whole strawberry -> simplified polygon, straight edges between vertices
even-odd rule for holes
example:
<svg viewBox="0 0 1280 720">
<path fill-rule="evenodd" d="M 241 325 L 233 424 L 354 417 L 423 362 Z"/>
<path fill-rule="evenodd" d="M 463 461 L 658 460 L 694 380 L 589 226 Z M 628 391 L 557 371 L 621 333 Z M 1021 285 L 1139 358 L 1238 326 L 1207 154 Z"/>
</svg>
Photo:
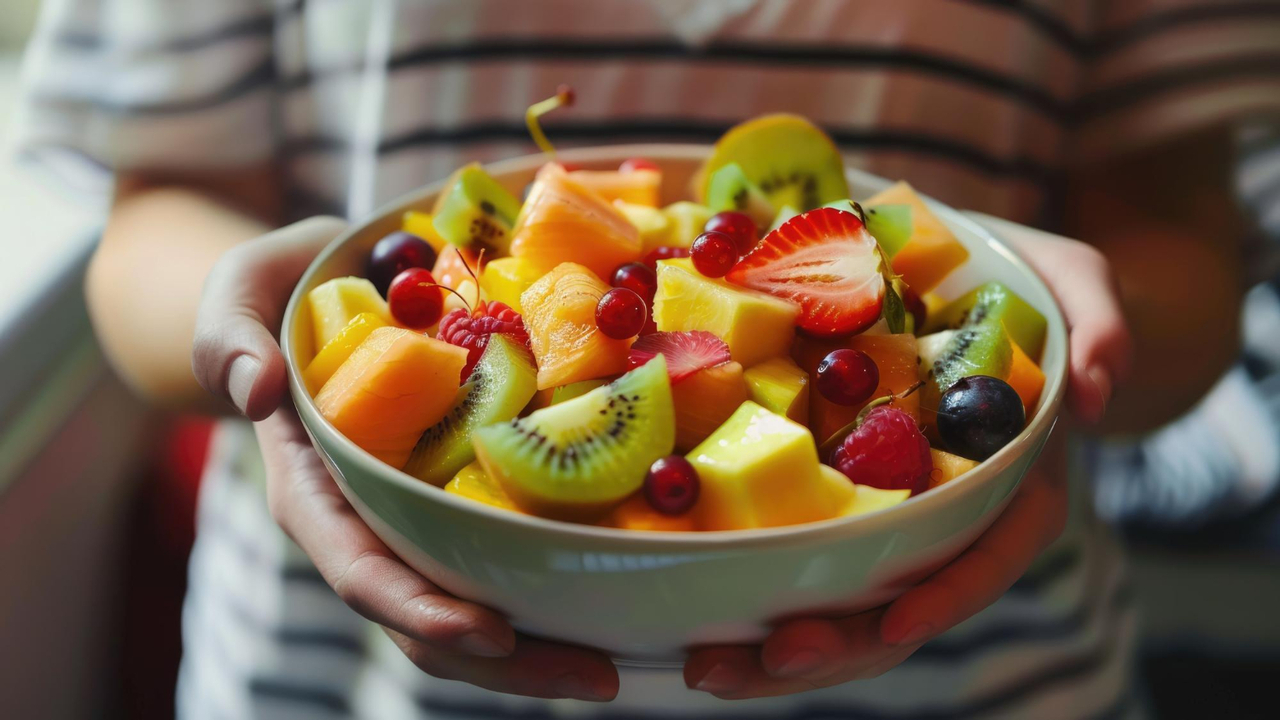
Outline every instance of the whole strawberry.
<svg viewBox="0 0 1280 720">
<path fill-rule="evenodd" d="M 466 382 L 488 343 L 489 336 L 494 333 L 507 334 L 517 342 L 529 347 L 530 339 L 521 315 L 502 302 L 480 302 L 473 312 L 460 308 L 451 311 L 440 320 L 436 339 L 468 349 L 468 358 L 461 375 L 462 381 Z"/>
<path fill-rule="evenodd" d="M 856 483 L 888 490 L 909 489 L 914 495 L 927 489 L 930 475 L 933 468 L 929 443 L 909 414 L 891 405 L 882 405 L 871 410 L 862 421 L 861 425 L 832 452 L 831 464 Z"/>
</svg>

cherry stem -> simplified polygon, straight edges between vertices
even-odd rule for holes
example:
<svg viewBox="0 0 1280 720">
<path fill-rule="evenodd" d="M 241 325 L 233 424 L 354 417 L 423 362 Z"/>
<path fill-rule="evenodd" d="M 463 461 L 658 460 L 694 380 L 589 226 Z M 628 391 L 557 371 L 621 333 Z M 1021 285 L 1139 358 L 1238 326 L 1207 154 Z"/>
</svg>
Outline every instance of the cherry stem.
<svg viewBox="0 0 1280 720">
<path fill-rule="evenodd" d="M 453 294 L 461 300 L 467 309 L 469 316 L 473 312 L 472 308 L 466 297 L 456 290 L 444 285 L 436 283 L 419 283 L 420 286 L 432 287 L 436 287 Z"/>
<path fill-rule="evenodd" d="M 534 104 L 527 109 L 525 117 L 528 130 L 534 141 L 542 151 L 552 158 L 555 158 L 555 150 L 544 133 L 538 121 L 539 117 L 559 107 L 568 107 L 573 105 L 575 98 L 574 90 L 567 85 L 559 85 L 556 95 Z"/>
</svg>

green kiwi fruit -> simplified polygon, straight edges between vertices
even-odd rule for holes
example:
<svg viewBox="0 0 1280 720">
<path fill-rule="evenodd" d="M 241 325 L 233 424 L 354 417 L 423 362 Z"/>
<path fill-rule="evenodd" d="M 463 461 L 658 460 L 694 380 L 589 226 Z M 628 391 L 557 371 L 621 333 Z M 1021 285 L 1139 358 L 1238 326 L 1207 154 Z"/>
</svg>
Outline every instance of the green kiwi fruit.
<svg viewBox="0 0 1280 720">
<path fill-rule="evenodd" d="M 710 179 L 707 194 L 707 206 L 716 212 L 731 210 L 745 213 L 760 227 L 766 226 L 776 215 L 774 205 L 756 185 L 748 178 L 739 165 L 730 162 L 716 171 Z"/>
<path fill-rule="evenodd" d="M 510 242 L 510 235 L 521 205 L 519 201 L 481 168 L 479 164 L 473 163 L 461 168 L 450 177 L 433 210 L 433 226 L 439 235 L 455 246 L 485 251 L 486 255 L 493 257 L 506 255 Z"/>
<path fill-rule="evenodd" d="M 989 323 L 1002 324 L 1011 338 L 1033 360 L 1040 358 L 1047 330 L 1047 322 L 1042 314 L 1002 283 L 998 281 L 989 281 L 949 304 L 929 320 L 927 329 L 933 331 Z"/>
<path fill-rule="evenodd" d="M 674 409 L 665 358 L 661 355 L 612 382 L 580 396 L 537 411 L 525 417 L 478 429 L 473 437 L 477 457 L 489 475 L 499 480 L 509 495 L 521 506 L 542 515 L 575 519 L 600 514 L 638 490 L 651 463 L 673 451 L 675 436 Z"/>
<path fill-rule="evenodd" d="M 551 397 L 550 404 L 554 405 L 562 403 L 585 394 L 593 390 L 606 384 L 608 381 L 604 379 L 593 379 L 568 384 L 554 388 Z"/>
<path fill-rule="evenodd" d="M 803 212 L 833 201 L 850 197 L 841 156 L 831 139 L 820 129 L 804 118 L 788 114 L 771 114 L 752 119 L 732 128 L 718 141 L 702 172 L 702 194 L 710 201 L 710 189 L 712 180 L 720 169 L 730 164 L 737 164 L 747 180 L 760 190 L 774 209 L 789 205 Z M 764 227 L 773 217 L 773 212 L 756 222 Z"/>
<path fill-rule="evenodd" d="M 522 345 L 503 334 L 493 334 L 467 381 L 460 387 L 453 407 L 440 422 L 425 431 L 412 452 L 404 471 L 430 484 L 443 486 L 462 468 L 476 458 L 470 437 L 477 428 L 514 418 L 536 393 L 536 369 L 529 351 Z"/>
<path fill-rule="evenodd" d="M 887 204 L 865 209 L 865 224 L 868 231 L 877 241 L 888 257 L 893 258 L 911 240 L 913 229 L 911 211 L 911 206 L 903 204 Z"/>
<path fill-rule="evenodd" d="M 926 336 L 918 339 L 917 352 L 928 369 L 923 401 L 926 407 L 937 408 L 937 398 L 961 378 L 976 375 L 986 375 L 1002 379 L 1008 377 L 1012 359 L 1012 346 L 1007 333 L 998 323 L 981 323 L 960 328 L 940 337 Z"/>
</svg>

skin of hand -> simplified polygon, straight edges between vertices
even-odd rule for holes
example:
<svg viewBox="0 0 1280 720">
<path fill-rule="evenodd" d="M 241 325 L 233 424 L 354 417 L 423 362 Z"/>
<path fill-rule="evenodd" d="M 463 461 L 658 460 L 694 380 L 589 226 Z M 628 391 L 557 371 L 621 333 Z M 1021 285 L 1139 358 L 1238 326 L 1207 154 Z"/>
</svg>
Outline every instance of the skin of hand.
<svg viewBox="0 0 1280 720">
<path fill-rule="evenodd" d="M 743 699 L 791 694 L 877 676 L 901 663 L 923 644 L 992 604 L 1024 573 L 1041 551 L 1061 534 L 1067 515 L 1067 486 L 1060 438 L 1053 438 L 1007 508 L 981 537 L 958 557 L 885 607 L 841 619 L 795 619 L 777 626 L 761 645 L 705 647 L 692 652 L 683 671 L 686 685 L 724 699 Z M 1132 345 L 1121 310 L 1115 283 L 1105 256 L 1087 245 L 988 216 L 972 214 L 1017 251 L 1047 281 L 1064 312 L 1070 332 L 1068 406 L 1073 416 L 1090 424 L 1101 421 L 1115 384 L 1128 374 Z"/>
<path fill-rule="evenodd" d="M 607 701 L 618 694 L 618 673 L 609 659 L 600 653 L 520 636 L 497 612 L 449 595 L 403 563 L 372 532 L 349 505 L 316 454 L 287 397 L 286 365 L 272 331 L 280 327 L 284 306 L 298 278 L 320 249 L 344 229 L 343 221 L 332 218 L 311 218 L 233 247 L 216 263 L 205 284 L 198 314 L 190 364 L 200 385 L 254 422 L 266 466 L 269 509 L 280 526 L 305 551 L 340 598 L 361 615 L 380 625 L 411 661 L 428 674 L 500 692 L 536 697 Z"/>
</svg>

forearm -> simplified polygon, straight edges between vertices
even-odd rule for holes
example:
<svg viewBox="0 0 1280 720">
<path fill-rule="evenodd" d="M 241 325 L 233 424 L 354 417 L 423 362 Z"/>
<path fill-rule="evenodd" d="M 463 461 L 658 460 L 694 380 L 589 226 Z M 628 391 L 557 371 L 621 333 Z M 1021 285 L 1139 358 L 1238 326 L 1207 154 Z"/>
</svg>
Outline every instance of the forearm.
<svg viewBox="0 0 1280 720">
<path fill-rule="evenodd" d="M 270 230 L 276 205 L 259 199 L 247 203 L 223 193 L 209 183 L 169 182 L 152 178 L 124 178 L 102 240 L 91 261 L 86 280 L 86 296 L 95 330 L 108 358 L 121 377 L 141 395 L 163 406 L 185 409 L 212 409 L 210 398 L 197 384 L 191 370 L 191 348 L 197 307 L 205 277 L 222 253 L 232 246 Z M 233 184 L 246 189 L 257 183 Z"/>
</svg>

